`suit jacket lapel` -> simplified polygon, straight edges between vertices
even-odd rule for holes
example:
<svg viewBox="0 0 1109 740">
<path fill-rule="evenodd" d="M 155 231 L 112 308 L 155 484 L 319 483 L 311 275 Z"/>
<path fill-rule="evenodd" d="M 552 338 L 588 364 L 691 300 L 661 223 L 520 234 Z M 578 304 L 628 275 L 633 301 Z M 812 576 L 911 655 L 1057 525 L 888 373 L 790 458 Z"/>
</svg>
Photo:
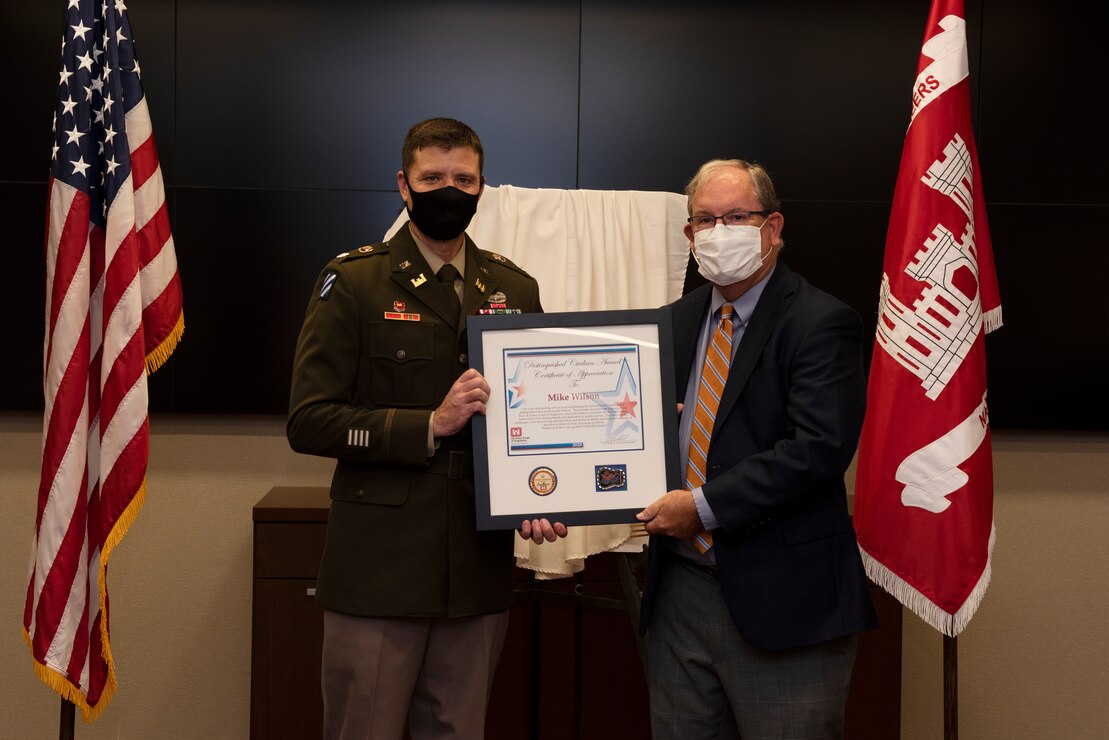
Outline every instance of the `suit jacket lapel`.
<svg viewBox="0 0 1109 740">
<path fill-rule="evenodd" d="M 795 286 L 791 271 L 780 261 L 760 298 L 745 330 L 731 366 L 716 418 L 716 425 L 720 425 L 734 406 L 746 384 L 769 338 L 778 324 L 795 293 Z"/>
<path fill-rule="evenodd" d="M 688 298 L 672 305 L 675 361 L 675 370 L 678 398 L 683 399 L 694 363 L 700 331 L 712 294 L 712 285 L 703 285 L 690 294 Z"/>
</svg>

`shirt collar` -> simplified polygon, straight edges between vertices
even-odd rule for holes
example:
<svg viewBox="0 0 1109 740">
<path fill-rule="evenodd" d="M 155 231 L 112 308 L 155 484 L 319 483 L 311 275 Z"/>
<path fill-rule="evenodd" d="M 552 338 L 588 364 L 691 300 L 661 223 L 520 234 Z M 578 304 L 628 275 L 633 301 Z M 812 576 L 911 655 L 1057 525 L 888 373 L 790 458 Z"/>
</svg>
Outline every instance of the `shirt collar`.
<svg viewBox="0 0 1109 740">
<path fill-rule="evenodd" d="M 732 302 L 734 311 L 733 324 L 737 326 L 744 326 L 750 319 L 769 279 L 776 269 L 776 263 L 767 274 L 757 283 Z M 724 297 L 715 285 L 712 290 L 710 305 L 710 315 L 714 315 L 726 301 Z"/>
<path fill-rule="evenodd" d="M 433 273 L 438 273 L 439 270 L 446 262 L 424 245 L 413 231 L 412 236 L 419 252 L 425 260 Z M 458 271 L 460 276 L 464 277 L 465 272 L 466 254 L 465 241 L 461 247 L 450 262 Z"/>
</svg>

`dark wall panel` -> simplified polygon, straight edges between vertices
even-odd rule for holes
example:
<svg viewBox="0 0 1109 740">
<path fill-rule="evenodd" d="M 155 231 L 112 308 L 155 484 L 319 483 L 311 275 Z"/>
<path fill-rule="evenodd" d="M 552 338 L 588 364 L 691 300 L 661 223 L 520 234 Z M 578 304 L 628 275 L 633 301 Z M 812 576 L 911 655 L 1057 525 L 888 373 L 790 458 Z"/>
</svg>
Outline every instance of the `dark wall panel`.
<svg viewBox="0 0 1109 740">
<path fill-rule="evenodd" d="M 19 71 L 6 76 L 6 92 L 5 115 L 0 116 L 0 129 L 6 142 L 19 142 L 18 146 L 7 146 L 0 168 L 0 179 L 6 181 L 45 182 L 49 174 L 52 139 L 51 128 L 60 68 L 60 45 L 63 29 L 63 5 L 55 3 L 34 2 L 30 3 L 5 3 L 1 17 L 5 28 L 16 29 L 0 47 L 0 60 L 6 69 Z M 41 222 L 35 225 L 41 231 L 37 243 L 42 243 Z M 0 203 L 0 207 L 7 215 L 7 206 Z M 11 210 L 12 216 L 20 211 Z"/>
<path fill-rule="evenodd" d="M 11 217 L 4 215 L 4 270 L 6 275 L 5 288 L 0 291 L 0 313 L 3 317 L 5 355 L 0 365 L 0 410 L 33 410 L 43 408 L 43 349 L 45 318 L 45 285 L 44 238 L 47 192 L 45 183 L 0 183 L 0 203 L 6 211 L 10 209 Z"/>
<path fill-rule="evenodd" d="M 738 157 L 761 161 L 796 199 L 889 199 L 909 113 L 911 86 L 927 8 L 903 3 L 861 2 L 852 4 L 723 2 L 676 3 L 609 0 L 584 5 L 582 41 L 582 187 L 681 190 L 701 162 L 718 157 Z"/>
<path fill-rule="evenodd" d="M 314 2 L 179 0 L 179 115 L 182 184 L 194 186 L 345 188 L 394 190 L 403 136 L 414 122 L 437 115 L 461 119 L 477 130 L 487 148 L 486 175 L 490 183 L 573 188 L 576 174 L 576 110 L 578 75 L 578 2 L 499 3 L 457 2 L 354 3 L 340 0 Z"/>
<path fill-rule="evenodd" d="M 283 413 L 286 409 L 295 342 L 315 280 L 326 263 L 338 253 L 379 240 L 397 213 L 398 195 L 349 191 L 283 191 L 183 188 L 179 190 L 176 235 L 185 302 L 186 330 L 184 339 L 167 368 L 172 368 L 174 390 L 171 410 L 213 413 Z"/>
<path fill-rule="evenodd" d="M 1090 206 L 995 204 L 990 208 L 991 232 L 998 259 L 998 271 L 1005 325 L 987 337 L 991 423 L 1001 427 L 1020 428 L 1109 429 L 1105 410 L 1109 405 L 1109 334 L 1104 325 L 1105 310 L 1097 306 L 1105 292 L 1102 282 L 1109 273 L 1109 241 L 1105 236 L 1109 205 Z"/>
<path fill-rule="evenodd" d="M 544 0 L 533 2 L 381 2 L 258 0 L 145 0 L 129 9 L 165 177 L 185 294 L 186 336 L 176 355 L 150 382 L 153 409 L 189 412 L 284 413 L 294 340 L 315 276 L 333 254 L 380 238 L 401 206 L 394 187 L 402 137 L 411 123 L 432 115 L 451 115 L 472 124 L 486 143 L 488 182 L 531 187 L 680 190 L 702 160 L 738 155 L 765 163 L 778 183 L 787 221 L 785 258 L 795 269 L 856 307 L 873 331 L 884 241 L 928 3 L 719 0 Z M 1099 287 L 1109 254 L 1109 150 L 1096 103 L 1109 67 L 1098 51 L 1109 16 L 1106 6 L 967 0 L 972 103 L 1006 324 L 987 339 L 992 419 L 997 427 L 1107 429 L 1103 376 L 1109 368 L 1109 334 L 1100 325 Z M 0 212 L 9 249 L 9 288 L 3 298 L 9 360 L 0 372 L 0 409 L 41 409 L 43 242 L 50 136 L 63 2 L 5 4 L 5 27 L 17 29 L 0 48 L 0 65 L 11 70 L 9 115 L 0 118 L 0 136 L 10 145 L 0 167 Z M 1081 387 L 1082 403 L 1067 400 Z"/>
<path fill-rule="evenodd" d="M 1105 52 L 1105 35 L 1109 25 L 1109 5 L 1102 3 L 1046 3 L 1033 0 L 1018 0 L 989 6 L 988 23 L 983 24 L 980 109 L 978 139 L 987 199 L 994 202 L 1109 204 L 1109 144 L 1106 140 L 1107 126 L 1102 113 L 1109 67 Z M 1109 247 L 1103 235 L 1097 252 Z"/>
</svg>

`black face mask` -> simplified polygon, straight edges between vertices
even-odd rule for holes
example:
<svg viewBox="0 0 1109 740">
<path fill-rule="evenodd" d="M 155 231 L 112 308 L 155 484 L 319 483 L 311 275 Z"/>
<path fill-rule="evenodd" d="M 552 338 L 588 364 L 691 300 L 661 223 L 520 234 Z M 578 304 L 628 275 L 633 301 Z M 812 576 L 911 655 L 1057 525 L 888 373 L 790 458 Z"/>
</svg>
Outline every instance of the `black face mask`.
<svg viewBox="0 0 1109 740">
<path fill-rule="evenodd" d="M 456 238 L 466 229 L 476 212 L 479 195 L 467 193 L 452 186 L 445 187 L 419 193 L 409 186 L 409 191 L 412 204 L 407 210 L 410 219 L 422 233 L 435 240 L 444 241 Z"/>
</svg>

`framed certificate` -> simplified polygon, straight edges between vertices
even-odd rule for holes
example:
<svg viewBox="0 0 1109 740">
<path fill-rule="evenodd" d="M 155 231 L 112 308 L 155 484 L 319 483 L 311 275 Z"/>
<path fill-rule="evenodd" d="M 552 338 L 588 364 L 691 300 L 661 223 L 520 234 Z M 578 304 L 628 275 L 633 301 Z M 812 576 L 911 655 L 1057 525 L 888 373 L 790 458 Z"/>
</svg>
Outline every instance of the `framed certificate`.
<svg viewBox="0 0 1109 740">
<path fill-rule="evenodd" d="M 478 530 L 518 528 L 523 520 L 544 517 L 570 525 L 632 523 L 641 509 L 680 484 L 675 388 L 669 312 L 662 309 L 542 314 L 475 315 L 467 318 L 470 363 L 485 376 L 491 388 L 486 414 L 472 417 Z"/>
</svg>

